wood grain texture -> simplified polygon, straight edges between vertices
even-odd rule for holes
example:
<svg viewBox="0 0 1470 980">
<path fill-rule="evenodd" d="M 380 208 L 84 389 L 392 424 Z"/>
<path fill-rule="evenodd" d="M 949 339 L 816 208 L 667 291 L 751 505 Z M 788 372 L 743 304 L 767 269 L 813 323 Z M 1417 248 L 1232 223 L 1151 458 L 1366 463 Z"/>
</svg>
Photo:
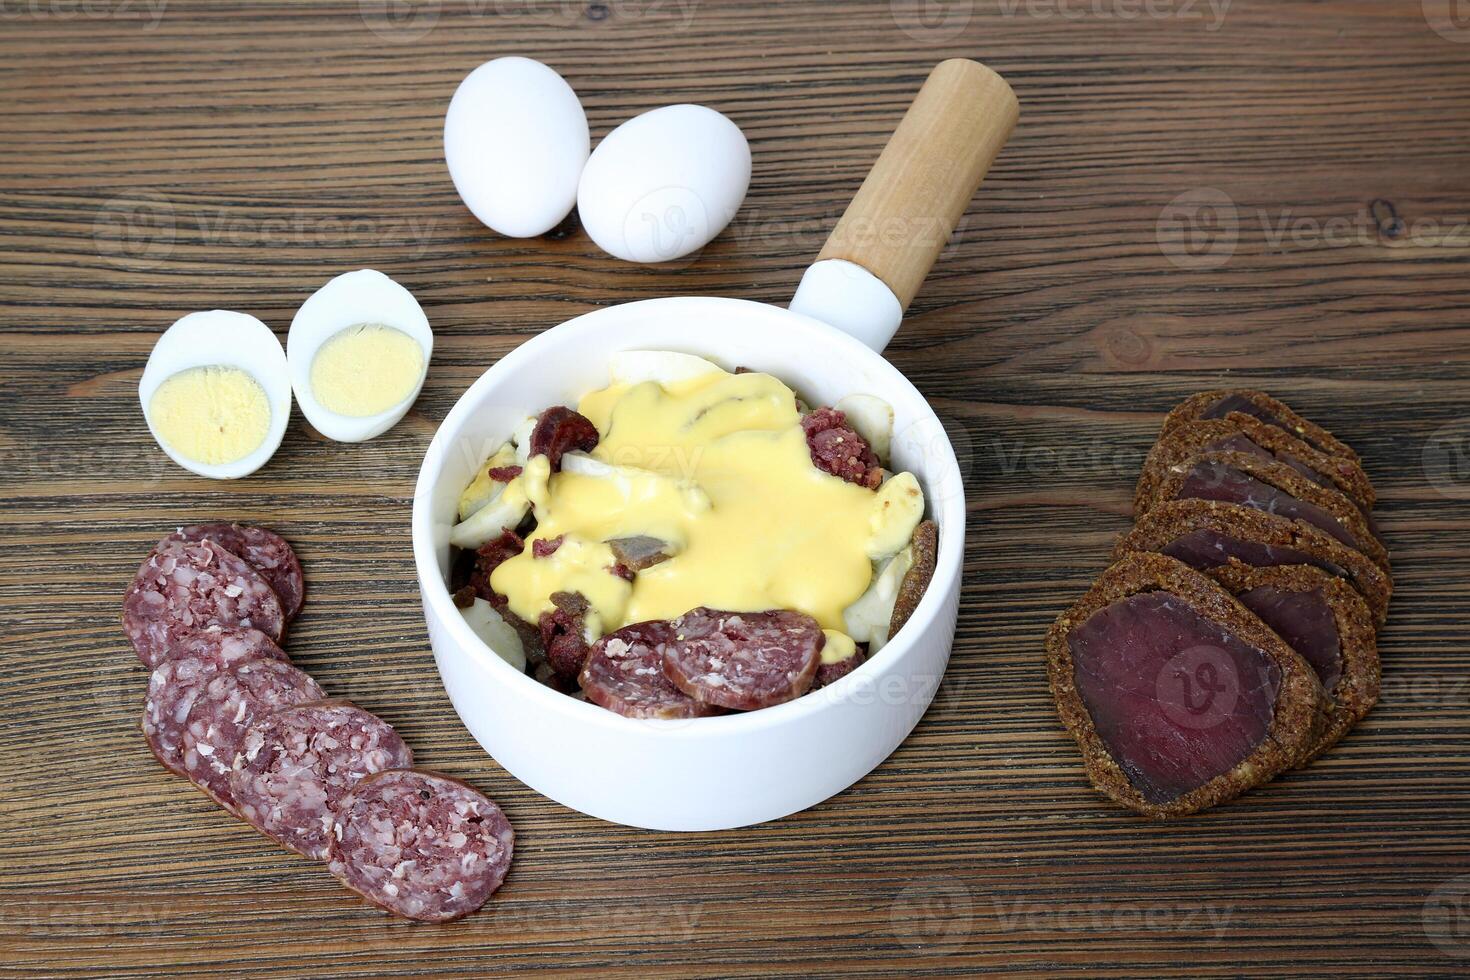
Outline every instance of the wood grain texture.
<svg viewBox="0 0 1470 980">
<path fill-rule="evenodd" d="M 0 681 L 0 973 L 7 975 L 461 976 L 547 970 L 607 975 L 1314 975 L 1464 974 L 1470 967 L 1470 587 L 1470 168 L 1470 30 L 1443 0 L 1100 0 L 684 2 L 680 0 L 488 0 L 398 5 L 408 16 L 385 27 L 385 3 L 70 2 L 0 3 L 0 482 L 3 486 Z M 751 830 L 684 836 L 621 829 L 571 812 L 520 786 L 476 747 L 454 717 L 431 661 L 408 556 L 408 508 L 419 459 L 438 421 L 473 378 L 526 337 L 588 308 L 651 296 L 712 293 L 784 303 L 932 65 L 958 55 L 1001 70 L 1021 97 L 1023 120 L 888 352 L 948 421 L 967 470 L 971 524 L 955 657 L 938 699 L 911 739 L 869 778 L 815 810 Z M 1088 585 L 1126 524 L 1136 471 L 1166 409 L 1193 390 L 1247 381 L 1271 390 L 1357 447 L 1375 484 L 1399 587 L 1383 642 L 1384 696 L 1373 715 L 1325 759 L 1236 803 L 1178 825 L 1149 826 L 1107 805 L 1090 789 L 1048 698 L 1040 639 L 1052 618 Z M 313 864 L 274 849 L 154 763 L 135 727 L 146 682 L 116 624 L 121 593 L 152 542 L 176 524 L 221 517 L 273 525 L 299 546 L 312 591 L 290 651 L 334 695 L 350 697 L 397 725 L 423 764 L 471 780 L 500 802 L 519 831 L 517 861 L 506 887 L 483 912 L 455 926 L 412 927 L 366 908 Z M 637 268 L 608 260 L 572 225 L 540 241 L 505 241 L 477 225 L 457 200 L 441 159 L 441 117 L 457 81 L 489 56 L 538 56 L 561 70 L 585 100 L 596 138 L 637 111 L 682 100 L 714 105 L 746 129 L 756 160 L 751 192 L 733 227 L 699 256 L 672 268 Z M 370 445 L 330 444 L 296 418 L 274 462 L 238 485 L 201 482 L 169 463 L 147 437 L 135 385 L 156 334 L 185 311 L 247 310 L 283 332 L 298 304 L 329 276 L 366 265 L 390 273 L 420 297 L 439 336 L 427 388 L 407 421 Z"/>
</svg>

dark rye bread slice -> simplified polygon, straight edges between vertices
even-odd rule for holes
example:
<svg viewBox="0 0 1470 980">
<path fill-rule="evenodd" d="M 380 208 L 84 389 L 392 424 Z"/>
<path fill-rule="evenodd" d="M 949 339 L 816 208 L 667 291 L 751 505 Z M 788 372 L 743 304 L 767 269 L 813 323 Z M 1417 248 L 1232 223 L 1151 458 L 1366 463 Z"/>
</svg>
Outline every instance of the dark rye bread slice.
<svg viewBox="0 0 1470 980">
<path fill-rule="evenodd" d="M 912 615 L 927 590 L 936 568 L 937 554 L 937 525 L 932 520 L 925 520 L 917 525 L 911 538 L 912 564 L 901 581 L 889 625 L 888 636 L 890 640 L 895 637 Z"/>
<path fill-rule="evenodd" d="M 1341 542 L 1362 552 L 1387 572 L 1389 568 L 1389 555 L 1358 507 L 1345 495 L 1312 482 L 1287 464 L 1240 452 L 1207 452 L 1170 467 L 1156 486 L 1152 500 L 1145 501 L 1137 514 L 1145 513 L 1161 502 L 1178 499 L 1206 499 L 1239 504 L 1283 516 L 1307 521 Z"/>
<path fill-rule="evenodd" d="M 1124 806 L 1155 820 L 1183 816 L 1231 799 L 1299 763 L 1317 745 L 1331 706 L 1308 662 L 1214 582 L 1181 563 L 1157 554 L 1128 554 L 1101 575 L 1092 590 L 1058 618 L 1047 636 L 1048 671 L 1058 714 L 1082 751 L 1089 777 L 1098 790 Z"/>
<path fill-rule="evenodd" d="M 1377 628 L 1384 624 L 1393 585 L 1388 575 L 1362 553 L 1347 547 L 1305 521 L 1291 520 L 1239 505 L 1202 500 L 1186 500 L 1161 503 L 1138 520 L 1134 528 L 1122 537 L 1114 550 L 1114 559 L 1133 551 L 1160 552 L 1201 570 L 1235 561 L 1249 566 L 1262 567 L 1303 564 L 1317 567 L 1349 582 L 1367 602 Z"/>
<path fill-rule="evenodd" d="M 1299 565 L 1253 568 L 1236 563 L 1211 569 L 1208 573 L 1309 662 L 1334 705 L 1322 737 L 1304 762 L 1311 761 L 1342 738 L 1376 703 L 1380 686 L 1380 664 L 1372 615 L 1363 599 L 1349 584 L 1317 568 Z"/>
<path fill-rule="evenodd" d="M 1158 485 L 1170 468 L 1204 452 L 1217 451 L 1246 452 L 1285 463 L 1319 485 L 1336 489 L 1346 495 L 1367 516 L 1376 502 L 1376 492 L 1361 466 L 1355 461 L 1321 452 L 1282 429 L 1241 413 L 1234 413 L 1225 418 L 1194 420 L 1175 425 L 1162 434 L 1145 459 L 1135 493 L 1135 511 L 1141 513 L 1148 508 L 1144 504 L 1156 495 Z"/>
<path fill-rule="evenodd" d="M 1300 415 L 1284 403 L 1261 391 L 1249 389 L 1224 389 L 1204 392 L 1189 397 L 1166 416 L 1160 435 L 1169 433 L 1175 426 L 1198 419 L 1227 418 L 1235 414 L 1251 417 L 1280 428 L 1324 453 L 1357 462 L 1359 458 L 1353 449 L 1326 430 Z"/>
</svg>

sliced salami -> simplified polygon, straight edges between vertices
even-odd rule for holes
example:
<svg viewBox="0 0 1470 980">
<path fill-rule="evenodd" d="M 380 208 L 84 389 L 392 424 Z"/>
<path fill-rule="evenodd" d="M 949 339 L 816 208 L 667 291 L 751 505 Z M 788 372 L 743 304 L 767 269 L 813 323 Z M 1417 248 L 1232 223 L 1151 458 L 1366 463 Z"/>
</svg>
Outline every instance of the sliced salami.
<svg viewBox="0 0 1470 980">
<path fill-rule="evenodd" d="M 599 433 L 592 422 L 578 413 L 564 406 L 553 406 L 542 412 L 532 431 L 529 444 L 530 456 L 547 455 L 552 472 L 559 472 L 562 455 L 570 451 L 591 452 L 599 443 Z"/>
<path fill-rule="evenodd" d="M 138 573 L 124 600 L 123 626 L 141 661 L 151 669 L 167 658 L 178 638 L 189 632 L 215 626 L 228 629 L 256 629 L 278 642 L 284 629 L 284 614 L 275 591 L 247 562 L 213 541 L 188 542 L 166 539 L 158 545 Z"/>
<path fill-rule="evenodd" d="M 661 620 L 629 625 L 601 638 L 592 647 L 580 677 L 581 687 L 588 700 L 625 717 L 676 719 L 700 717 L 718 713 L 720 709 L 690 697 L 670 682 L 664 672 L 664 649 L 676 635 L 671 624 Z"/>
<path fill-rule="evenodd" d="M 253 660 L 222 672 L 209 680 L 189 711 L 181 744 L 185 774 L 224 807 L 234 812 L 234 801 L 230 786 L 230 776 L 241 739 L 255 719 L 268 712 L 299 703 L 324 699 L 324 692 L 307 674 L 287 663 L 270 660 Z"/>
<path fill-rule="evenodd" d="M 256 828 L 292 850 L 311 858 L 325 860 L 338 805 L 343 797 L 362 778 L 382 770 L 412 767 L 412 752 L 392 727 L 372 714 L 344 701 L 324 701 L 299 704 L 261 716 L 242 735 L 229 778 L 230 791 L 239 814 Z"/>
<path fill-rule="evenodd" d="M 755 710 L 791 700 L 806 692 L 813 683 L 825 637 L 817 621 L 802 613 L 784 610 L 752 613 L 723 612 L 700 607 L 674 620 L 675 640 L 664 645 L 664 669 L 669 681 L 688 695 L 704 702 L 738 710 Z"/>
<path fill-rule="evenodd" d="M 192 542 L 211 540 L 242 559 L 256 570 L 271 586 L 278 596 L 287 622 L 295 619 L 304 601 L 305 583 L 303 571 L 293 548 L 280 536 L 266 529 L 227 523 L 212 523 L 181 528 L 172 538 L 179 541 Z"/>
<path fill-rule="evenodd" d="M 210 679 L 236 665 L 257 659 L 287 661 L 287 656 L 270 638 L 257 630 L 226 630 L 213 627 L 185 635 L 176 644 L 171 655 L 156 667 L 151 676 L 141 724 L 142 731 L 153 753 L 165 767 L 181 775 L 187 775 L 183 762 L 182 744 L 186 721 L 194 703 Z"/>
<path fill-rule="evenodd" d="M 443 922 L 459 918 L 481 907 L 504 881 L 512 860 L 514 834 L 500 808 L 473 788 L 455 779 L 417 770 L 387 770 L 360 781 L 341 801 L 330 847 L 328 869 L 348 887 L 391 913 L 420 921 Z"/>
</svg>

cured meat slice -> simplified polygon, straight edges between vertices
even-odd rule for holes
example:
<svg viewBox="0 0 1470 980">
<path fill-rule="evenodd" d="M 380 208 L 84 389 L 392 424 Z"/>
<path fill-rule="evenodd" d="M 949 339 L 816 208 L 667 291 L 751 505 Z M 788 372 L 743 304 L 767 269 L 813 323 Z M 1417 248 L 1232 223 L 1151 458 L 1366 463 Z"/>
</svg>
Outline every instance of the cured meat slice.
<svg viewBox="0 0 1470 980">
<path fill-rule="evenodd" d="M 1365 602 L 1347 583 L 1310 566 L 1247 567 L 1237 563 L 1210 569 L 1209 574 L 1308 661 L 1334 705 L 1325 730 L 1308 758 L 1315 758 L 1345 735 L 1376 704 L 1380 683 L 1380 665 L 1372 616 Z"/>
<path fill-rule="evenodd" d="M 1294 520 L 1302 520 L 1327 533 L 1341 543 L 1361 552 L 1387 571 L 1389 561 L 1387 551 L 1373 533 L 1360 510 L 1343 494 L 1310 482 L 1285 464 L 1244 453 L 1208 452 L 1171 468 L 1157 487 L 1155 498 L 1147 504 L 1146 510 L 1161 501 L 1176 499 L 1202 499 L 1238 504 Z"/>
<path fill-rule="evenodd" d="M 483 544 L 475 554 L 472 571 L 467 584 L 475 590 L 475 594 L 489 602 L 504 604 L 504 598 L 497 596 L 490 584 L 491 575 L 501 564 L 524 551 L 525 542 L 515 531 L 506 529 L 499 536 Z"/>
<path fill-rule="evenodd" d="M 414 763 L 410 749 L 392 727 L 367 711 L 341 700 L 297 704 L 259 717 L 241 737 L 228 782 L 238 815 L 283 845 L 309 858 L 325 860 L 339 804 L 348 791 L 362 778 L 387 769 L 408 768 Z"/>
<path fill-rule="evenodd" d="M 293 548 L 280 536 L 266 529 L 227 523 L 212 523 L 181 528 L 172 538 L 184 542 L 212 541 L 241 558 L 258 572 L 271 586 L 279 598 L 287 623 L 296 618 L 304 601 L 305 583 L 303 571 Z"/>
<path fill-rule="evenodd" d="M 186 720 L 181 746 L 185 775 L 225 808 L 235 812 L 230 776 L 242 736 L 258 717 L 278 709 L 299 703 L 325 699 L 325 694 L 311 677 L 288 663 L 257 659 L 231 668 L 210 679 L 194 702 Z"/>
<path fill-rule="evenodd" d="M 753 710 L 789 701 L 805 693 L 813 683 L 825 637 L 816 619 L 799 612 L 785 610 L 749 613 L 726 612 L 699 607 L 673 621 L 675 640 L 664 646 L 664 674 L 680 690 L 698 700 L 736 710 Z"/>
<path fill-rule="evenodd" d="M 176 640 L 186 632 L 217 626 L 228 629 L 257 629 L 279 643 L 284 627 L 284 614 L 275 591 L 248 563 L 211 540 L 188 542 L 166 539 L 158 545 L 141 568 L 124 599 L 123 626 L 141 661 L 151 669 L 167 657 Z"/>
<path fill-rule="evenodd" d="M 804 415 L 801 422 L 813 464 L 819 469 L 846 481 L 875 491 L 883 481 L 882 469 L 878 458 L 866 441 L 850 426 L 844 413 L 832 408 L 820 407 Z"/>
<path fill-rule="evenodd" d="M 639 535 L 624 538 L 612 539 L 607 542 L 619 566 L 635 573 L 670 559 L 673 548 L 668 543 L 652 536 Z"/>
<path fill-rule="evenodd" d="M 493 802 L 465 783 L 430 772 L 400 769 L 381 772 L 362 780 L 341 800 L 330 846 L 328 869 L 345 885 L 385 910 L 410 919 L 432 922 L 452 921 L 480 908 L 502 884 L 511 865 L 515 834 L 502 812 Z"/>
<path fill-rule="evenodd" d="M 719 713 L 720 709 L 690 697 L 670 682 L 664 674 L 664 649 L 676 637 L 672 624 L 661 620 L 629 625 L 601 638 L 593 645 L 580 675 L 580 684 L 588 700 L 625 717 L 676 719 L 701 717 Z"/>
<path fill-rule="evenodd" d="M 1238 505 L 1204 500 L 1175 500 L 1158 505 L 1138 520 L 1134 528 L 1120 539 L 1113 556 L 1116 560 L 1131 551 L 1160 552 L 1201 570 L 1236 562 L 1249 566 L 1310 565 L 1349 582 L 1365 599 L 1378 626 L 1384 623 L 1392 590 L 1391 580 L 1383 570 L 1359 552 L 1345 546 L 1313 526 Z"/>
<path fill-rule="evenodd" d="M 1282 430 L 1324 453 L 1357 462 L 1357 453 L 1329 432 L 1300 415 L 1284 403 L 1263 392 L 1249 389 L 1227 389 L 1200 393 L 1188 398 L 1168 414 L 1163 424 L 1162 433 L 1167 434 L 1177 425 L 1198 419 L 1230 418 L 1239 415 L 1249 417 Z"/>
<path fill-rule="evenodd" d="M 1238 413 L 1224 419 L 1202 419 L 1178 424 L 1161 435 L 1145 460 L 1135 494 L 1135 511 L 1142 514 L 1157 497 L 1157 486 L 1172 467 L 1187 462 L 1201 453 L 1216 451 L 1243 452 L 1284 463 L 1319 485 L 1337 490 L 1347 496 L 1367 518 L 1376 500 L 1376 494 L 1362 467 L 1355 461 L 1321 452 L 1282 429 Z"/>
<path fill-rule="evenodd" d="M 1144 815 L 1160 819 L 1186 815 L 1233 798 L 1302 760 L 1318 743 L 1330 706 L 1313 670 L 1300 655 L 1208 578 L 1160 554 L 1127 555 L 1101 576 L 1092 590 L 1058 619 L 1047 636 L 1049 675 L 1060 718 L 1081 747 L 1092 784 L 1112 799 Z"/>
<path fill-rule="evenodd" d="M 169 657 L 157 666 L 151 675 L 141 725 L 141 729 L 153 753 L 164 766 L 180 775 L 187 775 L 183 763 L 182 740 L 188 715 L 195 701 L 209 680 L 221 672 L 242 663 L 260 658 L 288 662 L 286 654 L 268 637 L 256 630 L 224 630 L 215 627 L 187 634 L 179 640 Z"/>
<path fill-rule="evenodd" d="M 552 472 L 559 472 L 562 456 L 569 451 L 591 452 L 598 444 L 600 437 L 594 424 L 584 416 L 564 406 L 554 406 L 542 412 L 532 430 L 529 445 L 530 456 L 546 455 Z"/>
<path fill-rule="evenodd" d="M 819 663 L 812 690 L 816 690 L 827 686 L 846 676 L 866 661 L 869 652 L 845 634 L 825 631 L 826 641 L 820 654 Z"/>
<path fill-rule="evenodd" d="M 937 525 L 933 521 L 925 520 L 916 526 L 910 542 L 912 550 L 912 564 L 901 582 L 889 626 L 888 637 L 893 639 L 907 622 L 923 597 L 933 576 L 936 567 L 938 543 Z"/>
<path fill-rule="evenodd" d="M 589 608 L 588 600 L 579 593 L 555 592 L 550 597 L 555 609 L 541 614 L 539 620 L 540 644 L 546 661 L 560 678 L 569 682 L 578 677 L 587 659 L 589 646 L 585 633 L 585 618 Z"/>
</svg>

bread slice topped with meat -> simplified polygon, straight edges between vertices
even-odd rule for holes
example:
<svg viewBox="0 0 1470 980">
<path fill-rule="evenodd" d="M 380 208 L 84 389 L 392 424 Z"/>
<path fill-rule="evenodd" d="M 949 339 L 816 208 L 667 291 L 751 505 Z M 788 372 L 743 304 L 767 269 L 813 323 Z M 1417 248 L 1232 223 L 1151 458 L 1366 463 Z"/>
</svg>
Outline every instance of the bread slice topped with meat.
<svg viewBox="0 0 1470 980">
<path fill-rule="evenodd" d="M 1177 423 L 1166 429 L 1146 457 L 1135 492 L 1135 508 L 1140 514 L 1156 495 L 1158 486 L 1171 468 L 1203 453 L 1217 451 L 1242 452 L 1283 463 L 1318 485 L 1341 492 L 1353 502 L 1367 518 L 1376 502 L 1376 492 L 1361 465 L 1354 459 L 1322 452 L 1280 427 L 1268 424 L 1252 416 L 1237 412 L 1222 418 L 1196 419 Z"/>
<path fill-rule="evenodd" d="M 1348 583 L 1314 567 L 1297 565 L 1256 568 L 1233 563 L 1210 569 L 1208 574 L 1310 663 L 1333 705 L 1328 723 L 1307 761 L 1313 759 L 1340 740 L 1376 703 L 1380 686 L 1380 664 L 1371 612 L 1364 601 Z"/>
<path fill-rule="evenodd" d="M 1248 416 L 1285 431 L 1323 453 L 1356 462 L 1360 459 L 1354 450 L 1325 429 L 1300 415 L 1284 403 L 1261 391 L 1250 389 L 1223 389 L 1199 393 L 1186 399 L 1167 415 L 1163 423 L 1161 437 L 1168 434 L 1179 425 L 1199 419 L 1229 418 L 1235 415 Z"/>
<path fill-rule="evenodd" d="M 1115 559 L 1133 551 L 1158 552 L 1177 559 L 1202 571 L 1234 562 L 1248 566 L 1309 565 L 1349 582 L 1367 603 L 1376 626 L 1384 625 L 1393 584 L 1385 571 L 1359 551 L 1346 546 L 1318 528 L 1300 519 L 1290 519 L 1241 505 L 1208 500 L 1192 499 L 1167 501 L 1148 511 L 1118 543 L 1114 552 Z"/>
<path fill-rule="evenodd" d="M 1164 501 L 1190 499 L 1211 500 L 1243 506 L 1311 524 L 1348 547 L 1357 549 L 1388 573 L 1390 557 L 1359 508 L 1342 493 L 1316 484 L 1288 465 L 1248 453 L 1215 451 L 1202 453 L 1169 468 L 1155 487 L 1151 498 L 1138 501 L 1138 516 Z"/>
<path fill-rule="evenodd" d="M 1171 558 L 1156 554 L 1127 554 L 1101 576 L 1090 591 L 1055 621 L 1046 641 L 1049 676 L 1060 719 L 1080 746 L 1090 779 L 1099 791 L 1144 816 L 1161 819 L 1186 815 L 1234 798 L 1303 761 L 1319 746 L 1333 707 L 1308 661 L 1210 578 Z"/>
</svg>

